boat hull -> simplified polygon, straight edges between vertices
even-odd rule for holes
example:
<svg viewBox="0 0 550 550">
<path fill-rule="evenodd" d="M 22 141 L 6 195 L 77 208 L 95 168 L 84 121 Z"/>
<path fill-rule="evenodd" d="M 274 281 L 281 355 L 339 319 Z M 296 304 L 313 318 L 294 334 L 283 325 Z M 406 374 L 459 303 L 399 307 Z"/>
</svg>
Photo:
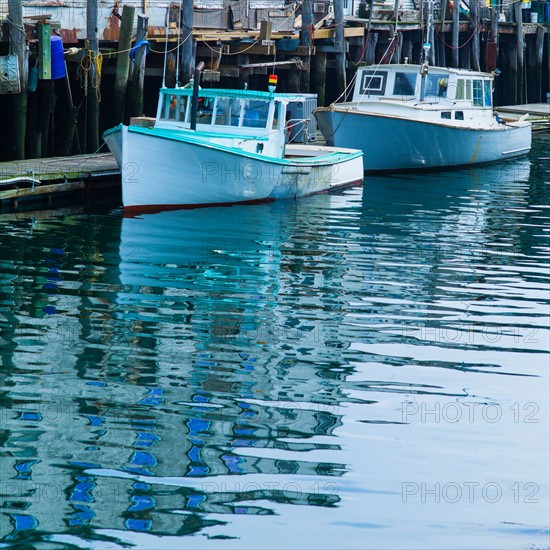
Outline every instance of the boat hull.
<svg viewBox="0 0 550 550">
<path fill-rule="evenodd" d="M 361 184 L 363 179 L 361 152 L 325 147 L 312 148 L 314 155 L 297 159 L 276 159 L 248 153 L 210 143 L 193 141 L 181 133 L 174 139 L 155 135 L 154 131 L 131 127 L 120 126 L 104 134 L 105 140 L 121 167 L 123 205 L 125 209 L 166 209 L 184 206 L 243 203 L 292 198 L 331 191 L 336 188 Z M 295 154 L 300 155 L 302 147 L 296 147 Z M 293 146 L 288 146 L 288 152 L 293 156 Z"/>
<path fill-rule="evenodd" d="M 493 129 L 473 128 L 461 128 L 396 117 L 390 117 L 356 111 L 342 110 L 326 108 L 318 110 L 316 114 L 318 125 L 329 145 L 341 147 L 353 146 L 363 150 L 364 170 L 369 172 L 423 169 L 432 169 L 479 164 L 517 157 L 529 152 L 531 145 L 531 126 L 527 123 L 500 125 Z"/>
</svg>

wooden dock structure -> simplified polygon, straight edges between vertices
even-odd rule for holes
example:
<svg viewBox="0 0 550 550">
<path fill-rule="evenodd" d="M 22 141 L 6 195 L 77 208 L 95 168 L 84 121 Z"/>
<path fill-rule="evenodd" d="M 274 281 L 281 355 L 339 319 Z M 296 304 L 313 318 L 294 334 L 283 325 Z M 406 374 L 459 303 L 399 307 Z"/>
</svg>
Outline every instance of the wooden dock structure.
<svg viewBox="0 0 550 550">
<path fill-rule="evenodd" d="M 45 159 L 22 160 L 0 163 L 0 212 L 11 212 L 19 210 L 47 208 L 53 205 L 68 202 L 75 204 L 94 203 L 110 200 L 120 204 L 120 171 L 113 155 L 109 154 L 77 155 L 69 157 L 56 157 Z"/>
</svg>

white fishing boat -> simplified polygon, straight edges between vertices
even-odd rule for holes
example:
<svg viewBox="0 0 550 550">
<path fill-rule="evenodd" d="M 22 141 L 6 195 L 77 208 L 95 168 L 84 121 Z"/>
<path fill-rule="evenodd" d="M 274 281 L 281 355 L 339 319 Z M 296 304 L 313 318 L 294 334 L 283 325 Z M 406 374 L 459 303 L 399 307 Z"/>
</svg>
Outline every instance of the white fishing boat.
<svg viewBox="0 0 550 550">
<path fill-rule="evenodd" d="M 139 125 L 120 125 L 106 132 L 103 137 L 122 170 L 122 198 L 125 211 L 179 208 L 189 206 L 254 202 L 298 197 L 331 191 L 338 188 L 361 184 L 363 179 L 362 154 L 359 150 L 304 144 L 288 143 L 287 105 L 300 99 L 300 95 L 246 90 L 200 89 L 195 84 L 194 88 L 161 88 L 156 119 L 146 127 Z"/>
<path fill-rule="evenodd" d="M 531 124 L 523 118 L 516 121 L 504 121 L 493 110 L 493 74 L 461 69 L 434 67 L 428 65 L 429 44 L 425 44 L 425 61 L 422 65 L 392 64 L 360 67 L 357 72 L 352 101 L 316 109 L 315 116 L 328 145 L 342 147 L 356 147 L 362 149 L 364 168 L 367 172 L 441 168 L 477 164 L 512 158 L 528 153 L 531 147 Z"/>
</svg>

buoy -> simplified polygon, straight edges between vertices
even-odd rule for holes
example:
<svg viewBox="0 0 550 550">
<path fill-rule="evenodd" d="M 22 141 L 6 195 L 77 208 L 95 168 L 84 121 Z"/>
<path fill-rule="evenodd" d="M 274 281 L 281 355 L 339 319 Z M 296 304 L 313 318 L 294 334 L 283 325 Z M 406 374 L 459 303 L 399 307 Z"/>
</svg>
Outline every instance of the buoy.
<svg viewBox="0 0 550 550">
<path fill-rule="evenodd" d="M 274 93 L 278 82 L 278 76 L 274 74 L 270 74 L 269 76 L 268 83 L 268 89 L 270 93 Z"/>
<path fill-rule="evenodd" d="M 66 76 L 66 72 L 63 48 L 62 38 L 58 36 L 51 36 L 51 80 L 64 78 Z"/>
</svg>

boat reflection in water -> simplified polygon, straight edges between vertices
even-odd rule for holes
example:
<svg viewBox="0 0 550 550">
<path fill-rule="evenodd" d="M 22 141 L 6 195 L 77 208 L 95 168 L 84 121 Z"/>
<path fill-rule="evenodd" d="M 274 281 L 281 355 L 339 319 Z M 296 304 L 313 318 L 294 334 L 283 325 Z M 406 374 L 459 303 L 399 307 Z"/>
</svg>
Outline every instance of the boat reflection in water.
<svg viewBox="0 0 550 550">
<path fill-rule="evenodd" d="M 538 191 L 530 189 L 528 160 L 491 167 L 432 175 L 368 179 L 364 191 L 265 205 L 173 211 L 127 218 L 116 215 L 70 217 L 37 224 L 11 219 L 0 276 L 9 307 L 6 319 L 0 318 L 4 435 L 0 469 L 6 476 L 1 495 L 5 504 L 0 517 L 0 538 L 13 543 L 88 546 L 135 544 L 142 547 L 269 546 L 278 536 L 287 547 L 295 537 L 316 547 L 364 547 L 366 527 L 375 547 L 388 539 L 405 548 L 412 529 L 441 547 L 448 544 L 448 530 L 439 528 L 449 517 L 445 507 L 402 502 L 401 483 L 426 479 L 448 480 L 449 465 L 466 467 L 467 480 L 491 481 L 496 465 L 509 486 L 509 469 L 543 480 L 530 460 L 541 449 L 520 456 L 512 443 L 526 427 L 511 423 L 460 426 L 461 438 L 450 424 L 429 425 L 403 421 L 402 404 L 410 399 L 433 406 L 466 398 L 478 402 L 535 399 L 540 356 L 526 342 L 480 341 L 476 332 L 510 322 L 520 304 L 531 304 L 534 323 L 541 307 L 539 297 L 507 295 L 506 282 L 532 276 L 514 270 L 533 261 L 533 238 L 541 229 L 524 224 L 529 214 L 522 205 Z M 496 535 L 494 506 L 477 506 L 475 541 L 518 541 L 508 532 Z M 474 341 L 431 339 L 418 329 L 425 323 L 458 328 L 465 319 Z M 458 523 L 447 525 L 453 534 L 464 531 L 473 514 L 467 499 L 456 504 Z M 498 504 L 506 521 L 539 523 L 505 502 Z M 488 281 L 484 269 L 497 271 L 503 283 Z M 491 284 L 492 300 L 483 301 L 484 284 Z M 61 324 L 70 328 L 54 339 L 51 331 Z M 509 263 L 505 245 L 515 250 L 514 266 Z M 474 451 L 482 440 L 488 460 Z M 510 228 L 526 226 L 519 238 Z M 187 541 L 179 537 L 201 534 Z"/>
</svg>

